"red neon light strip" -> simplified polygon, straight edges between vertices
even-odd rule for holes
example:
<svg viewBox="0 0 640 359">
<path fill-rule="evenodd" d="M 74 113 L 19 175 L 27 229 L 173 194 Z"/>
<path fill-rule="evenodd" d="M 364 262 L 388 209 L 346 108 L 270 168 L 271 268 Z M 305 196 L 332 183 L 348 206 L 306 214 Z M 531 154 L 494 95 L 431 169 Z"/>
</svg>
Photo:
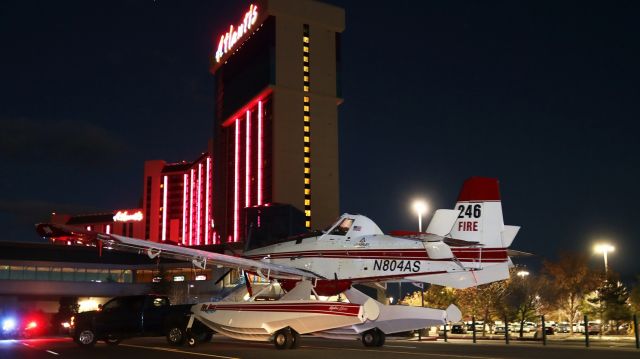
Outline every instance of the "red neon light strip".
<svg viewBox="0 0 640 359">
<path fill-rule="evenodd" d="M 262 206 L 263 202 L 263 124 L 262 103 L 261 99 L 258 103 L 258 181 L 257 188 L 258 186 L 257 195 L 257 204 Z"/>
<path fill-rule="evenodd" d="M 162 241 L 166 241 L 166 237 L 167 215 L 168 208 L 167 208 L 168 176 L 164 176 L 163 179 L 163 203 L 162 224 Z"/>
<path fill-rule="evenodd" d="M 189 209 L 190 213 L 189 226 L 190 226 L 189 233 L 189 246 L 193 245 L 193 208 L 194 200 L 193 196 L 194 188 L 194 171 L 192 168 L 190 171 L 190 198 Z"/>
<path fill-rule="evenodd" d="M 182 245 L 186 244 L 186 226 L 187 220 L 186 222 L 187 204 L 187 191 L 188 179 L 188 175 L 185 173 L 183 176 L 183 210 L 182 227 L 183 225 L 182 232 Z"/>
<path fill-rule="evenodd" d="M 197 200 L 196 209 L 197 213 L 196 220 L 196 244 L 199 245 L 202 243 L 200 238 L 201 234 L 201 199 L 202 167 L 202 163 L 199 163 L 198 168 L 198 185 Z"/>
<path fill-rule="evenodd" d="M 211 158 L 207 156 L 206 161 L 206 192 L 205 197 L 206 195 L 205 202 L 205 245 L 209 245 L 209 237 L 210 215 L 210 204 L 209 200 L 210 194 L 210 172 Z"/>
<path fill-rule="evenodd" d="M 234 229 L 233 231 L 234 235 L 232 239 L 233 242 L 237 242 L 239 237 L 239 184 L 239 167 L 240 153 L 239 149 L 240 135 L 240 124 L 239 119 L 236 119 L 235 128 L 235 150 L 234 173 L 235 177 L 234 178 Z"/>
<path fill-rule="evenodd" d="M 251 191 L 250 187 L 251 183 L 251 160 L 250 156 L 251 152 L 251 125 L 250 110 L 246 110 L 246 123 L 245 156 L 245 207 L 249 207 L 251 204 L 251 200 L 250 195 Z"/>
</svg>

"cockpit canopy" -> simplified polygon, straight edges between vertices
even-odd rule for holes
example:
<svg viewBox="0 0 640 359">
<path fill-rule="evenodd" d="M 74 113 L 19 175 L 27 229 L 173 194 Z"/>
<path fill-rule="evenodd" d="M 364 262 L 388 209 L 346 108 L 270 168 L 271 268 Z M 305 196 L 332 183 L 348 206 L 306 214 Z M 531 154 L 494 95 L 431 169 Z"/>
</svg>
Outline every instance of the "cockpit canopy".
<svg viewBox="0 0 640 359">
<path fill-rule="evenodd" d="M 353 215 L 345 213 L 333 224 L 325 230 L 325 234 L 332 235 L 357 237 L 371 235 L 382 235 L 383 233 L 377 225 L 372 220 L 365 216 L 361 215 Z"/>
</svg>

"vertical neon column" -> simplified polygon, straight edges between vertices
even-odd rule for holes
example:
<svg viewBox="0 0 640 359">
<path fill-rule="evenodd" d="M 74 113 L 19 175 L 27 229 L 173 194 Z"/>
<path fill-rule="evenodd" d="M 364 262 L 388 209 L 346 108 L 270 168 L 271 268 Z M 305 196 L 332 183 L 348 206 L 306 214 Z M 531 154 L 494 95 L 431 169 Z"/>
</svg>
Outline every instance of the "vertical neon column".
<svg viewBox="0 0 640 359">
<path fill-rule="evenodd" d="M 239 200 L 240 202 L 239 193 L 239 175 L 240 167 L 239 169 L 240 153 L 239 143 L 240 141 L 240 123 L 239 119 L 236 119 L 235 124 L 235 150 L 234 173 L 234 216 L 233 231 L 234 235 L 232 241 L 237 242 L 239 238 Z"/>
<path fill-rule="evenodd" d="M 198 172 L 197 199 L 196 210 L 197 214 L 196 219 L 196 244 L 199 245 L 201 244 L 201 209 L 202 177 L 202 163 L 198 163 Z"/>
<path fill-rule="evenodd" d="M 163 191 L 162 224 L 162 241 L 166 241 L 167 228 L 167 213 L 168 209 L 167 205 L 168 189 L 168 176 L 164 176 L 163 179 Z"/>
<path fill-rule="evenodd" d="M 209 227 L 211 222 L 210 217 L 210 199 L 211 183 L 210 185 L 211 180 L 210 176 L 211 162 L 211 157 L 206 157 L 206 181 L 205 185 L 206 191 L 205 196 L 205 233 L 204 237 L 205 245 L 209 245 Z"/>
<path fill-rule="evenodd" d="M 185 173 L 183 176 L 183 206 L 182 227 L 182 244 L 185 245 L 186 243 L 186 236 L 187 214 L 187 195 L 188 179 L 188 175 Z"/>
<path fill-rule="evenodd" d="M 257 161 L 258 163 L 258 168 L 257 199 L 257 204 L 262 206 L 263 202 L 263 108 L 262 110 L 263 104 L 261 100 L 258 103 L 258 157 Z"/>
<path fill-rule="evenodd" d="M 194 196 L 193 191 L 194 193 L 194 169 L 190 169 L 190 191 L 189 198 L 190 196 L 189 210 L 190 214 L 189 219 L 189 246 L 193 245 L 193 214 Z"/>
<path fill-rule="evenodd" d="M 251 125 L 250 110 L 246 110 L 246 125 L 245 148 L 245 207 L 249 207 L 251 204 L 251 156 Z"/>
</svg>

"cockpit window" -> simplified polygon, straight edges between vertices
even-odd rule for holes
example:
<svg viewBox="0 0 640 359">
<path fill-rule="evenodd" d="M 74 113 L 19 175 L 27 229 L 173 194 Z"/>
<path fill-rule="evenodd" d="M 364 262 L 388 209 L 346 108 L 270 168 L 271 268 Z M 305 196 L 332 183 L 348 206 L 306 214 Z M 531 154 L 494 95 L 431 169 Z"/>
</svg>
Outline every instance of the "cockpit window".
<svg viewBox="0 0 640 359">
<path fill-rule="evenodd" d="M 346 235 L 346 234 L 349 230 L 353 224 L 354 220 L 355 219 L 348 218 L 344 218 L 340 223 L 340 224 L 333 229 L 330 234 L 335 235 Z"/>
</svg>

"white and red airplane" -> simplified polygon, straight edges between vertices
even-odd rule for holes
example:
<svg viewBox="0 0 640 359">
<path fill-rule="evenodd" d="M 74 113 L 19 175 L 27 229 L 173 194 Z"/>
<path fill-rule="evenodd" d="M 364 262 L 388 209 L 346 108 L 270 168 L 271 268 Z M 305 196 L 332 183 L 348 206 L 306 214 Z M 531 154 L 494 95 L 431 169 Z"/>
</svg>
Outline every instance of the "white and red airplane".
<svg viewBox="0 0 640 359">
<path fill-rule="evenodd" d="M 464 182 L 454 210 L 439 209 L 435 212 L 426 232 L 396 232 L 385 235 L 373 221 L 362 215 L 343 214 L 328 230 L 245 252 L 241 257 L 108 234 L 98 233 L 61 225 L 37 224 L 37 230 L 44 238 L 71 234 L 84 243 L 93 243 L 108 248 L 146 253 L 151 259 L 160 256 L 190 261 L 199 268 L 205 268 L 208 264 L 244 270 L 269 280 L 277 280 L 284 290 L 293 291 L 301 283 L 312 283 L 312 292 L 317 296 L 330 296 L 345 292 L 354 284 L 396 281 L 422 282 L 460 288 L 475 286 L 509 278 L 509 249 L 520 227 L 504 225 L 498 180 L 474 176 Z"/>
</svg>

